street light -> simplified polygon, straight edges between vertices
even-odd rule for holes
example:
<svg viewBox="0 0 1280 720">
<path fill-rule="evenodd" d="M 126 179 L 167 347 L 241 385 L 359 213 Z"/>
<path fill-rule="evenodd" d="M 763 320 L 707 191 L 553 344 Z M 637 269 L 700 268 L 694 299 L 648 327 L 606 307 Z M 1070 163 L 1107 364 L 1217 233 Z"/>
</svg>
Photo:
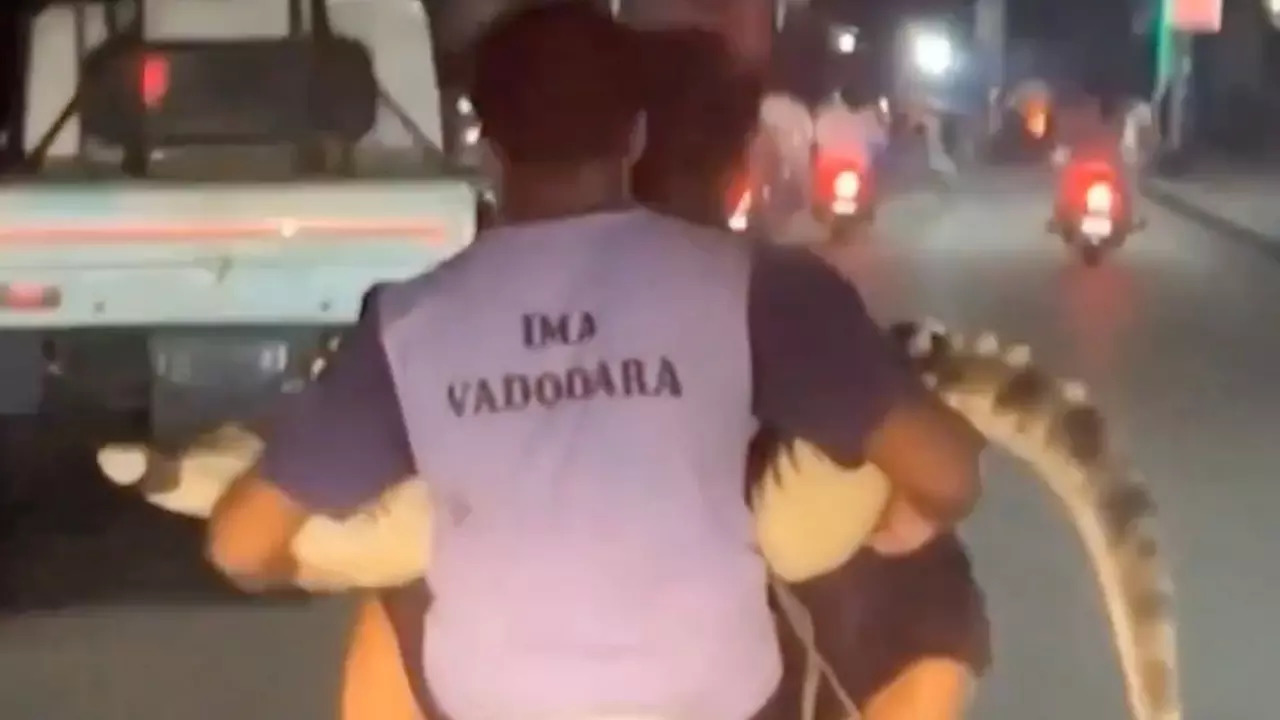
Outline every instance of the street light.
<svg viewBox="0 0 1280 720">
<path fill-rule="evenodd" d="M 850 55 L 856 51 L 858 43 L 857 39 L 858 31 L 856 27 L 848 25 L 833 25 L 827 29 L 828 46 L 831 51 L 841 55 Z"/>
<path fill-rule="evenodd" d="M 837 34 L 835 41 L 836 51 L 841 54 L 850 54 L 854 52 L 857 44 L 856 37 L 856 33 L 849 31 L 842 31 Z"/>
<path fill-rule="evenodd" d="M 951 39 L 941 32 L 933 31 L 923 31 L 914 35 L 911 45 L 911 57 L 916 67 L 925 74 L 932 77 L 942 76 L 951 70 L 955 63 L 955 49 Z"/>
</svg>

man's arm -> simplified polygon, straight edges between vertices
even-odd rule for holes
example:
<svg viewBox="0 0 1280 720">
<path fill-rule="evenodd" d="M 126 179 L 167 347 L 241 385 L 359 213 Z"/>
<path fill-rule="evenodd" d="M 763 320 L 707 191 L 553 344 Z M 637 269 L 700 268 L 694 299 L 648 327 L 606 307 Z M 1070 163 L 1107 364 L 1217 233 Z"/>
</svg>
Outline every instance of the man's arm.
<svg viewBox="0 0 1280 720">
<path fill-rule="evenodd" d="M 976 680 L 970 667 L 961 661 L 945 657 L 925 657 L 914 663 L 876 692 L 863 709 L 861 716 L 862 720 L 963 720 L 971 704 Z"/>
<path fill-rule="evenodd" d="M 785 435 L 812 442 L 834 461 L 852 467 L 868 461 L 881 468 L 903 498 L 936 522 L 950 525 L 966 516 L 979 495 L 978 456 L 984 444 L 980 434 L 921 385 L 898 348 L 893 346 L 871 319 L 857 290 L 811 253 L 772 248 L 758 254 L 751 281 L 749 311 L 754 383 L 754 410 L 763 424 Z"/>
<path fill-rule="evenodd" d="M 369 292 L 359 320 L 320 377 L 297 395 L 286 399 L 265 433 L 265 449 L 257 464 L 235 482 L 216 505 L 210 518 L 207 552 L 212 562 L 236 583 L 250 590 L 291 582 L 296 568 L 289 546 L 309 514 L 346 515 L 379 496 L 385 490 L 414 473 L 414 465 L 395 390 L 379 332 L 375 291 Z"/>
</svg>

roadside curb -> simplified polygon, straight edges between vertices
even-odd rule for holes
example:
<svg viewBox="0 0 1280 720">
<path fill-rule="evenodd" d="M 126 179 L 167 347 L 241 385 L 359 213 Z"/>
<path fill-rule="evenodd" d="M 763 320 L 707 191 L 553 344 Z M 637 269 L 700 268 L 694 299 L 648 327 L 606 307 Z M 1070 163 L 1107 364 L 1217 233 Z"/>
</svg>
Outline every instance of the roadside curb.
<svg viewBox="0 0 1280 720">
<path fill-rule="evenodd" d="M 1180 216 L 1239 243 L 1249 246 L 1265 255 L 1272 260 L 1280 263 L 1280 237 L 1273 236 L 1229 219 L 1222 214 L 1208 209 L 1200 204 L 1182 197 L 1178 192 L 1167 187 L 1162 187 L 1163 183 L 1158 180 L 1143 180 L 1140 186 L 1143 196 L 1157 205 Z"/>
</svg>

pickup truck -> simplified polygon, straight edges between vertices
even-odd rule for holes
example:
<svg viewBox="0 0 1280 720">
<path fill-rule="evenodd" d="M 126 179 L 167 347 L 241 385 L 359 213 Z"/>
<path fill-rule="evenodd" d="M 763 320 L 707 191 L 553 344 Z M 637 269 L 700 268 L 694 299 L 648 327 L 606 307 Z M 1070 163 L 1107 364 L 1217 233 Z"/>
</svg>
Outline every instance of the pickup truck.
<svg viewBox="0 0 1280 720">
<path fill-rule="evenodd" d="M 436 81 L 429 18 L 417 0 L 120 0 L 50 4 L 30 20 L 22 128 L 23 162 L 0 182 L 0 406 L 6 465 L 30 440 L 31 429 L 78 425 L 111 435 L 140 432 L 161 444 L 179 443 L 219 422 L 252 419 L 266 403 L 307 383 L 315 360 L 336 346 L 370 286 L 424 272 L 459 252 L 473 239 L 477 217 L 475 177 L 450 163 L 443 152 L 446 103 Z M 0 477 L 14 479 L 13 467 L 1 467 Z"/>
</svg>

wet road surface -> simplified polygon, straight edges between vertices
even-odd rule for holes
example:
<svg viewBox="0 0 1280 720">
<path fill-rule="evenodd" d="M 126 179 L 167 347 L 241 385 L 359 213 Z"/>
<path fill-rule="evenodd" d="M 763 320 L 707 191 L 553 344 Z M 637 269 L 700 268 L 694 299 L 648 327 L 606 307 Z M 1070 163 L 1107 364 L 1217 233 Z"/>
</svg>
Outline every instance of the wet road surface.
<svg viewBox="0 0 1280 720">
<path fill-rule="evenodd" d="M 1025 174 L 1007 173 L 972 181 L 946 199 L 914 196 L 885 211 L 871 236 L 831 254 L 858 281 L 878 315 L 887 321 L 927 313 L 957 328 L 986 329 L 1032 344 L 1037 358 L 1055 372 L 1087 379 L 1161 501 L 1161 526 L 1174 563 L 1182 628 L 1188 719 L 1261 720 L 1275 716 L 1267 691 L 1280 665 L 1280 559 L 1280 524 L 1272 520 L 1280 492 L 1280 264 L 1153 207 L 1150 228 L 1097 270 L 1084 270 L 1044 229 L 1048 182 Z M 17 720 L 303 720 L 331 718 L 347 604 L 344 600 L 239 600 L 200 562 L 198 525 L 157 511 L 95 479 L 89 452 L 69 446 L 56 450 L 59 483 L 43 494 L 39 512 L 0 521 L 0 719 Z M 987 590 L 995 629 L 996 667 L 979 691 L 974 717 L 996 720 L 1121 720 L 1125 715 L 1118 672 L 1098 597 L 1079 546 L 1051 498 L 1009 462 L 992 462 L 984 505 L 966 532 Z"/>
</svg>

